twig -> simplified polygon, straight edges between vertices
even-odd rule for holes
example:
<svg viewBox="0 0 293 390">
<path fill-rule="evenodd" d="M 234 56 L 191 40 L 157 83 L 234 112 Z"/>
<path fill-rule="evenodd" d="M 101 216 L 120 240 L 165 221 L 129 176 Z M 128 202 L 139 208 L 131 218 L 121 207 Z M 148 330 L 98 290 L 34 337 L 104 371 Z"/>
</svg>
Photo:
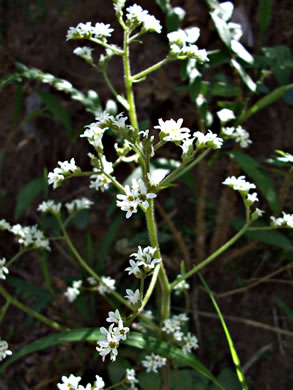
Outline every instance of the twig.
<svg viewBox="0 0 293 390">
<path fill-rule="evenodd" d="M 258 361 L 262 354 L 263 354 L 272 349 L 273 343 L 271 343 L 262 347 L 246 362 L 242 367 L 243 373 L 246 374 L 248 370 L 252 367 L 252 365 Z"/>
<path fill-rule="evenodd" d="M 215 293 L 216 298 L 222 298 L 236 294 L 240 293 L 245 292 L 250 289 L 257 286 L 262 283 L 270 279 L 274 276 L 282 272 L 287 269 L 292 268 L 293 268 L 293 264 L 289 264 L 285 266 L 265 276 L 266 277 L 261 278 L 255 282 L 252 283 L 244 287 L 243 287 L 226 292 L 222 293 Z"/>
<path fill-rule="evenodd" d="M 279 333 L 289 337 L 293 337 L 293 332 L 275 327 L 265 324 L 252 320 L 236 317 L 227 315 L 227 316 L 223 315 L 224 319 L 229 321 L 242 323 L 242 324 L 254 327 L 259 328 L 276 333 Z M 220 319 L 217 314 L 207 312 L 199 311 L 198 310 L 198 314 L 203 317 L 215 319 L 221 320 Z"/>
</svg>

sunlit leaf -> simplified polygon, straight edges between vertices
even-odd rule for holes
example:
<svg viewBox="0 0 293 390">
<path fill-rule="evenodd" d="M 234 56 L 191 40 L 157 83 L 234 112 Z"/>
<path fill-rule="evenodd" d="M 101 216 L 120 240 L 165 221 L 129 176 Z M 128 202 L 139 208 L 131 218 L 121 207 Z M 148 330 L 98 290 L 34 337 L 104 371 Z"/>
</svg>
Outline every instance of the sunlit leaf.
<svg viewBox="0 0 293 390">
<path fill-rule="evenodd" d="M 240 76 L 243 81 L 248 88 L 253 92 L 257 91 L 256 90 L 256 85 L 249 75 L 246 72 L 242 66 L 234 59 L 232 59 L 231 62 L 232 66 L 236 69 Z"/>
</svg>

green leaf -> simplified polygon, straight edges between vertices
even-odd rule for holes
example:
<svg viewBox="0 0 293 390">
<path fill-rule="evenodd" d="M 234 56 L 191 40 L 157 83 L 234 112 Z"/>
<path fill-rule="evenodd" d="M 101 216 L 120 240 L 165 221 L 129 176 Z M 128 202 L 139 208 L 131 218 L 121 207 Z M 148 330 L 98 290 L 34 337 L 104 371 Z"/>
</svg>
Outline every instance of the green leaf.
<svg viewBox="0 0 293 390">
<path fill-rule="evenodd" d="M 198 361 L 193 355 L 185 355 L 182 350 L 170 345 L 166 342 L 161 341 L 153 337 L 140 334 L 136 332 L 131 332 L 126 340 L 122 344 L 140 349 L 147 352 L 152 352 L 178 362 L 181 366 L 184 365 L 192 368 L 210 380 L 223 390 L 226 390 L 224 388 L 203 364 Z M 102 335 L 98 329 L 94 328 L 83 328 L 57 334 L 55 333 L 40 339 L 28 345 L 19 351 L 15 353 L 0 366 L 0 374 L 7 367 L 20 358 L 28 354 L 51 347 L 55 345 L 71 342 L 78 342 L 83 341 L 94 342 L 100 339 Z"/>
<path fill-rule="evenodd" d="M 14 73 L 16 74 L 8 74 L 1 78 L 0 81 L 0 93 L 4 87 L 9 84 L 17 82 L 21 82 L 22 79 L 18 73 Z"/>
<path fill-rule="evenodd" d="M 198 272 L 198 277 L 199 277 L 207 292 L 211 300 L 219 318 L 221 322 L 227 341 L 229 346 L 230 352 L 233 362 L 235 366 L 236 372 L 239 382 L 237 380 L 235 381 L 235 374 L 232 372 L 234 380 L 232 383 L 231 380 L 231 372 L 228 376 L 229 382 L 224 382 L 225 389 L 234 390 L 240 390 L 239 381 L 240 382 L 242 390 L 248 390 L 244 374 L 242 370 L 239 357 L 235 348 L 227 326 L 221 312 L 219 307 L 208 285 L 202 275 Z M 219 381 L 223 378 L 218 377 Z M 220 382 L 223 383 L 223 381 Z"/>
<path fill-rule="evenodd" d="M 170 0 L 156 0 L 156 4 L 161 8 L 162 12 L 167 13 L 171 6 L 170 5 Z"/>
<path fill-rule="evenodd" d="M 231 151 L 227 153 L 230 157 L 237 161 L 238 164 L 245 173 L 252 179 L 256 185 L 260 190 L 267 201 L 274 214 L 278 215 L 280 211 L 280 207 L 278 197 L 276 192 L 275 187 L 271 179 L 268 175 L 262 168 L 260 164 L 252 157 L 242 152 L 236 151 Z"/>
<path fill-rule="evenodd" d="M 185 369 L 181 369 L 176 371 L 171 371 L 171 384 L 172 390 L 207 390 L 208 385 L 209 383 L 208 379 L 199 374 L 193 370 Z"/>
<path fill-rule="evenodd" d="M 219 83 L 211 84 L 211 94 L 212 96 L 216 96 L 231 97 L 238 96 L 241 94 L 241 90 L 238 88 L 232 85 L 228 84 L 224 82 L 217 82 Z"/>
<path fill-rule="evenodd" d="M 292 250 L 293 246 L 292 243 L 284 234 L 277 230 L 258 230 L 254 231 L 248 231 L 244 233 L 244 236 L 248 238 L 249 240 L 262 242 L 266 244 L 287 250 Z M 236 230 L 240 230 L 245 222 L 244 220 L 236 220 L 229 222 Z M 250 227 L 264 227 L 268 226 L 264 222 L 260 221 L 255 221 Z"/>
<path fill-rule="evenodd" d="M 293 84 L 288 84 L 288 85 L 280 87 L 276 89 L 275 90 L 259 100 L 247 111 L 243 118 L 241 118 L 241 123 L 245 121 L 251 116 L 262 109 L 280 99 L 285 93 L 293 88 Z"/>
<path fill-rule="evenodd" d="M 267 30 L 269 26 L 271 19 L 272 14 L 273 0 L 259 0 L 259 22 L 260 34 L 263 35 Z"/>
<path fill-rule="evenodd" d="M 168 12 L 167 13 L 166 21 L 167 31 L 169 32 L 178 30 L 180 24 L 184 18 L 186 13 L 183 8 L 179 7 L 174 7 L 176 8 L 169 8 Z"/>
<path fill-rule="evenodd" d="M 240 385 L 236 375 L 231 368 L 227 367 L 226 367 L 221 370 L 221 371 L 217 378 L 222 385 L 227 389 L 232 390 L 239 390 L 241 389 L 241 385 Z M 210 390 L 216 390 L 216 388 L 213 384 L 207 389 Z M 247 387 L 242 387 L 242 389 L 247 389 Z"/>
<path fill-rule="evenodd" d="M 141 372 L 140 372 L 137 377 L 138 377 L 140 387 L 144 390 L 150 390 L 148 389 L 156 390 L 160 390 L 161 388 L 161 379 L 159 375 L 155 373 L 152 372 L 148 373 L 145 371 Z"/>
<path fill-rule="evenodd" d="M 293 320 L 293 310 L 288 307 L 282 299 L 277 296 L 276 295 L 275 300 L 281 309 L 287 316 L 289 319 Z"/>
<path fill-rule="evenodd" d="M 57 98 L 53 95 L 49 93 L 36 89 L 36 91 L 39 95 L 49 111 L 63 124 L 67 132 L 69 140 L 70 138 L 71 140 L 73 133 L 73 132 L 71 120 L 70 116 L 68 112 Z"/>
<path fill-rule="evenodd" d="M 256 85 L 249 75 L 248 75 L 244 69 L 235 59 L 231 59 L 231 64 L 236 70 L 239 74 L 241 78 L 247 87 L 253 92 L 257 91 L 256 90 Z"/>
<path fill-rule="evenodd" d="M 16 203 L 16 207 L 14 213 L 14 217 L 17 221 L 27 208 L 28 208 L 41 192 L 43 189 L 44 183 L 44 179 L 43 177 L 39 177 L 30 181 L 30 182 L 24 185 L 19 192 L 17 196 Z"/>
<path fill-rule="evenodd" d="M 216 13 L 212 12 L 210 12 L 210 14 L 220 38 L 223 42 L 228 48 L 231 48 L 231 39 L 232 39 L 230 30 L 229 29 L 226 22 L 218 16 L 217 15 Z"/>
</svg>

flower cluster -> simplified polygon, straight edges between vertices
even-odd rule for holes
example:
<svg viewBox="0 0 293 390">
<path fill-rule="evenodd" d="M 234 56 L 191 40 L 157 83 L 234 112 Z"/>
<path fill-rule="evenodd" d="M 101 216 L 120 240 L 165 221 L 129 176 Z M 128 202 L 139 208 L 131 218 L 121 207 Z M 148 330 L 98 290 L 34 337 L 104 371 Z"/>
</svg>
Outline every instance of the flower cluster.
<svg viewBox="0 0 293 390">
<path fill-rule="evenodd" d="M 0 260 L 0 279 L 6 279 L 6 275 L 4 275 L 9 273 L 9 271 L 7 267 L 5 267 L 6 260 L 7 259 L 3 258 L 1 259 Z"/>
<path fill-rule="evenodd" d="M 9 350 L 8 349 L 8 344 L 5 340 L 1 340 L 0 338 L 0 361 L 1 361 L 7 357 L 8 356 L 12 354 L 13 353 Z"/>
<path fill-rule="evenodd" d="M 145 358 L 142 362 L 143 367 L 145 367 L 147 372 L 151 372 L 158 373 L 158 369 L 162 367 L 166 364 L 167 360 L 166 358 L 160 356 L 153 353 L 150 355 L 145 356 Z"/>
<path fill-rule="evenodd" d="M 71 158 L 70 162 L 66 161 L 60 162 L 62 161 L 58 161 L 58 163 L 60 167 L 54 168 L 53 172 L 49 172 L 48 177 L 48 184 L 53 184 L 53 188 L 55 189 L 59 186 L 60 186 L 66 177 L 67 176 L 69 176 L 74 173 L 79 172 L 80 172 L 80 168 L 75 164 L 75 159 Z"/>
<path fill-rule="evenodd" d="M 83 47 L 78 47 L 74 49 L 73 53 L 78 56 L 80 57 L 90 64 L 94 63 L 93 62 L 92 53 L 93 49 L 89 47 L 85 46 Z"/>
<path fill-rule="evenodd" d="M 211 132 L 211 130 L 208 130 L 208 133 L 204 134 L 204 133 L 198 131 L 194 133 L 194 136 L 196 140 L 196 145 L 198 149 L 206 148 L 217 149 L 221 148 L 221 147 L 223 143 L 223 139 L 217 136 L 217 134 Z"/>
<path fill-rule="evenodd" d="M 154 16 L 149 14 L 147 10 L 143 10 L 141 6 L 135 4 L 126 8 L 127 13 L 126 16 L 126 25 L 132 29 L 134 29 L 140 26 L 141 26 L 141 33 L 144 33 L 148 31 L 160 33 L 162 28 L 162 27 L 159 21 Z"/>
<path fill-rule="evenodd" d="M 70 214 L 81 211 L 82 210 L 89 209 L 93 204 L 93 202 L 87 198 L 83 197 L 84 198 L 76 199 L 71 202 L 66 203 L 65 206 Z"/>
<path fill-rule="evenodd" d="M 223 183 L 221 183 L 230 187 L 234 190 L 238 191 L 243 195 L 247 195 L 250 189 L 252 189 L 256 188 L 255 184 L 249 182 L 245 180 L 245 176 L 240 176 L 237 178 L 234 176 L 230 176 L 232 177 L 227 177 Z"/>
<path fill-rule="evenodd" d="M 111 291 L 114 291 L 116 287 L 115 286 L 116 280 L 108 276 L 101 276 L 101 281 L 99 284 L 96 279 L 92 277 L 88 277 L 87 280 L 89 284 L 97 289 L 98 292 L 102 295 L 111 293 Z"/>
<path fill-rule="evenodd" d="M 189 138 L 190 134 L 189 135 L 190 131 L 191 130 L 185 127 L 181 128 L 182 122 L 183 124 L 183 119 L 181 118 L 176 121 L 172 119 L 164 121 L 163 122 L 163 118 L 159 119 L 159 125 L 153 127 L 160 130 L 160 139 L 164 141 L 176 142 L 177 143 Z"/>
<path fill-rule="evenodd" d="M 73 302 L 77 297 L 80 293 L 80 288 L 82 285 L 82 281 L 80 280 L 76 281 L 75 280 L 72 284 L 72 287 L 68 287 L 65 293 L 64 294 L 67 298 L 70 301 L 68 302 Z"/>
<path fill-rule="evenodd" d="M 97 341 L 97 350 L 102 357 L 103 362 L 105 359 L 106 355 L 110 354 L 110 360 L 115 361 L 118 354 L 117 350 L 119 346 L 120 340 L 126 340 L 129 329 L 128 327 L 124 327 L 123 322 L 118 309 L 114 312 L 109 312 L 106 321 L 111 323 L 107 331 L 107 329 L 103 327 L 99 329 L 105 337 Z"/>
<path fill-rule="evenodd" d="M 0 230 L 9 230 L 11 229 L 11 225 L 4 219 L 3 219 L 1 220 L 0 221 Z"/>
<path fill-rule="evenodd" d="M 139 205 L 145 208 L 149 208 L 149 203 L 148 199 L 154 199 L 157 195 L 153 193 L 148 193 L 145 185 L 142 179 L 133 179 L 131 189 L 128 184 L 124 188 L 125 194 L 118 194 L 117 197 L 116 205 L 121 208 L 122 211 L 126 211 L 126 218 L 130 218 L 132 214 L 137 212 L 137 208 Z"/>
<path fill-rule="evenodd" d="M 185 337 L 183 337 L 183 342 L 182 349 L 184 353 L 184 354 L 191 353 L 192 349 L 197 349 L 199 348 L 198 341 L 197 337 L 190 332 L 189 331 Z"/>
<path fill-rule="evenodd" d="M 182 313 L 182 314 L 172 316 L 171 318 L 164 320 L 162 330 L 164 332 L 167 334 L 171 334 L 176 341 L 182 341 L 184 334 L 182 331 L 182 327 L 184 323 L 188 321 L 188 316 L 187 318 L 186 314 Z"/>
<path fill-rule="evenodd" d="M 175 295 L 179 295 L 184 291 L 188 290 L 190 287 L 189 283 L 185 280 L 180 281 L 178 284 L 174 286 L 173 290 L 175 293 Z M 177 279 L 181 277 L 182 276 L 180 273 L 178 276 L 177 274 Z"/>
<path fill-rule="evenodd" d="M 44 201 L 38 206 L 37 210 L 42 212 L 45 213 L 49 213 L 55 215 L 59 215 L 62 205 L 61 203 L 57 203 L 53 200 L 47 200 L 49 201 Z"/>
<path fill-rule="evenodd" d="M 276 228 L 293 228 L 293 214 L 288 214 L 282 211 L 283 217 L 280 217 L 276 218 L 273 216 L 269 217 L 271 218 L 271 226 L 275 227 Z"/>
<path fill-rule="evenodd" d="M 77 377 L 72 374 L 68 377 L 64 376 L 62 376 L 62 383 L 58 383 L 57 386 L 59 390 L 100 390 L 104 389 L 105 384 L 103 378 L 97 375 L 96 374 L 96 379 L 93 385 L 89 383 L 84 387 L 83 385 L 79 385 L 79 383 L 81 379 L 81 377 Z"/>
<path fill-rule="evenodd" d="M 201 63 L 209 61 L 206 50 L 204 49 L 199 49 L 197 45 L 193 44 L 198 40 L 200 33 L 199 28 L 195 27 L 191 27 L 184 30 L 180 29 L 176 31 L 170 32 L 167 36 L 169 41 L 170 49 L 170 55 L 181 58 L 194 58 L 197 62 Z"/>
<path fill-rule="evenodd" d="M 251 141 L 249 132 L 248 132 L 240 126 L 236 126 L 238 127 L 226 127 L 222 128 L 222 135 L 224 138 L 236 140 L 234 141 L 239 144 L 242 148 L 246 148 L 253 142 Z"/>
<path fill-rule="evenodd" d="M 139 383 L 138 379 L 136 378 L 135 371 L 134 369 L 126 369 L 126 382 L 130 384 L 130 388 L 134 390 L 138 388 L 136 388 L 136 383 Z"/>
<path fill-rule="evenodd" d="M 11 226 L 10 232 L 14 234 L 17 238 L 19 244 L 24 246 L 26 247 L 30 247 L 44 249 L 50 251 L 49 240 L 45 238 L 44 233 L 38 229 L 36 225 L 32 226 L 28 226 L 24 227 L 19 224 L 18 224 Z"/>
<path fill-rule="evenodd" d="M 96 23 L 93 27 L 90 21 L 85 23 L 80 23 L 75 27 L 70 27 L 68 31 L 66 36 L 66 40 L 75 39 L 97 39 L 106 42 L 108 37 L 110 37 L 112 33 L 115 29 L 111 28 L 109 24 L 100 23 Z"/>
<path fill-rule="evenodd" d="M 133 256 L 134 257 L 136 261 L 135 261 L 131 259 L 129 260 L 130 266 L 125 269 L 126 272 L 127 270 L 129 275 L 133 274 L 138 278 L 142 278 L 144 277 L 150 272 L 154 269 L 155 265 L 161 261 L 161 258 L 155 258 L 155 253 L 157 252 L 157 248 L 155 248 L 148 246 L 142 249 L 139 245 L 137 253 L 132 253 L 129 257 Z"/>
<path fill-rule="evenodd" d="M 90 179 L 92 179 L 90 183 L 90 188 L 95 189 L 96 191 L 100 190 L 103 192 L 108 189 L 111 183 L 111 180 L 105 174 L 101 172 L 101 170 L 110 176 L 113 172 L 113 165 L 112 163 L 107 161 L 105 156 L 103 155 L 101 159 L 100 165 L 101 165 L 100 169 L 96 168 L 94 168 L 94 172 L 98 172 L 97 173 L 90 176 Z"/>
</svg>

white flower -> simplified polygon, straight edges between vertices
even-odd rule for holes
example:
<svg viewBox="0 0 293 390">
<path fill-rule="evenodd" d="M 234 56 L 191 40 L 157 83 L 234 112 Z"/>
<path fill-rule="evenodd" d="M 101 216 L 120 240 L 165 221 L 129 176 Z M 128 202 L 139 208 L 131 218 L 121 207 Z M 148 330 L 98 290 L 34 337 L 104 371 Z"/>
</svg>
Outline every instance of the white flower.
<svg viewBox="0 0 293 390">
<path fill-rule="evenodd" d="M 276 159 L 283 162 L 293 163 L 293 155 L 289 153 L 284 153 L 282 152 L 283 155 L 281 157 L 277 157 Z"/>
<path fill-rule="evenodd" d="M 256 207 L 255 212 L 258 217 L 261 217 L 265 212 L 265 211 L 258 208 L 257 209 Z"/>
<path fill-rule="evenodd" d="M 101 128 L 100 126 L 100 122 L 94 122 L 90 124 L 85 126 L 86 129 L 83 134 L 80 135 L 80 137 L 84 137 L 87 138 L 89 143 L 97 149 L 103 150 L 102 138 L 104 134 L 105 130 L 105 128 Z"/>
<path fill-rule="evenodd" d="M 106 320 L 107 322 L 114 323 L 118 324 L 121 319 L 120 313 L 118 309 L 116 309 L 115 312 L 112 312 L 112 311 L 108 313 L 108 318 Z"/>
<path fill-rule="evenodd" d="M 147 372 L 151 372 L 158 373 L 158 368 L 159 368 L 163 367 L 166 363 L 167 361 L 167 359 L 158 355 L 156 355 L 153 353 L 150 355 L 145 356 L 145 360 L 142 361 L 143 368 L 144 367 L 145 367 Z"/>
<path fill-rule="evenodd" d="M 97 341 L 97 350 L 102 357 L 103 362 L 106 355 L 110 353 L 110 360 L 115 361 L 118 354 L 117 348 L 118 350 L 120 340 L 126 340 L 127 335 L 129 331 L 129 327 L 124 327 L 120 314 L 118 310 L 114 312 L 110 312 L 107 320 L 114 320 L 114 322 L 109 326 L 108 331 L 105 327 L 99 328 L 101 332 L 105 337 Z M 114 326 L 118 320 L 118 326 Z"/>
<path fill-rule="evenodd" d="M 283 218 L 285 226 L 289 228 L 293 228 L 293 214 L 291 214 L 291 215 L 284 212 L 282 212 L 283 216 Z"/>
<path fill-rule="evenodd" d="M 279 217 L 280 218 L 276 218 L 273 216 L 270 217 L 271 221 L 271 225 L 274 227 L 280 227 L 282 226 L 284 222 L 283 218 Z"/>
<path fill-rule="evenodd" d="M 239 176 L 237 179 L 235 176 L 231 176 L 231 177 L 226 178 L 224 182 L 222 184 L 226 185 L 239 192 L 244 194 L 245 195 L 250 191 L 248 190 L 252 189 L 256 188 L 255 184 L 247 182 L 245 179 L 245 176 Z"/>
<path fill-rule="evenodd" d="M 191 353 L 192 349 L 196 349 L 199 348 L 198 341 L 198 340 L 195 335 L 191 334 L 193 333 L 188 332 L 186 336 L 183 338 L 184 344 L 182 348 L 184 354 Z"/>
<path fill-rule="evenodd" d="M 254 202 L 258 202 L 259 201 L 258 196 L 259 195 L 255 192 L 251 194 L 247 194 L 247 200 L 250 205 L 254 203 Z"/>
<path fill-rule="evenodd" d="M 90 179 L 92 179 L 90 183 L 90 188 L 92 188 L 96 190 L 100 190 L 103 192 L 108 189 L 112 182 L 111 181 L 108 177 L 97 168 L 94 168 L 94 172 L 100 172 L 99 174 L 95 174 L 90 176 Z M 107 161 L 105 156 L 103 154 L 101 161 L 102 161 L 101 168 L 104 172 L 110 175 L 113 173 L 113 165 L 112 163 Z"/>
<path fill-rule="evenodd" d="M 0 260 L 0 279 L 6 279 L 6 275 L 4 275 L 9 273 L 9 271 L 7 267 L 5 267 L 6 260 L 7 259 L 3 258 L 1 259 Z"/>
<path fill-rule="evenodd" d="M 139 289 L 136 289 L 134 293 L 134 291 L 130 289 L 126 289 L 126 294 L 128 294 L 124 297 L 129 300 L 130 303 L 134 305 L 138 303 L 140 298 L 140 293 Z"/>
<path fill-rule="evenodd" d="M 62 205 L 61 203 L 56 203 L 52 200 L 47 200 L 49 201 L 44 201 L 38 206 L 37 210 L 42 212 L 45 213 L 50 213 L 54 215 L 59 215 Z"/>
<path fill-rule="evenodd" d="M 53 184 L 53 189 L 55 189 L 63 182 L 64 178 L 65 177 L 61 174 L 61 170 L 59 168 L 55 168 L 53 172 L 49 172 L 48 175 L 48 184 Z"/>
<path fill-rule="evenodd" d="M 150 185 L 153 186 L 157 187 L 160 183 L 165 177 L 168 174 L 169 170 L 165 169 L 156 169 L 151 172 L 147 173 L 147 175 Z"/>
<path fill-rule="evenodd" d="M 189 283 L 185 280 L 182 280 L 181 282 L 174 286 L 173 290 L 175 293 L 175 295 L 179 295 L 180 294 L 184 291 L 189 289 L 190 287 Z M 182 276 L 180 273 L 178 276 L 177 274 L 177 279 L 181 277 Z"/>
<path fill-rule="evenodd" d="M 118 194 L 117 197 L 116 205 L 122 209 L 120 210 L 126 211 L 126 218 L 130 218 L 132 214 L 137 212 L 138 205 L 142 206 L 147 209 L 149 205 L 148 199 L 154 199 L 157 195 L 153 193 L 148 193 L 145 185 L 142 179 L 133 179 L 131 189 L 127 184 L 124 188 L 126 194 Z"/>
<path fill-rule="evenodd" d="M 49 251 L 51 250 L 49 244 L 49 240 L 45 238 L 44 234 L 42 231 L 38 230 L 36 224 L 35 226 L 31 226 L 23 227 L 19 224 L 15 225 L 13 225 L 10 230 L 10 232 L 14 234 L 17 238 L 18 239 L 18 243 L 25 246 L 26 247 L 31 246 L 34 248 L 38 248 L 45 249 Z"/>
<path fill-rule="evenodd" d="M 78 47 L 74 49 L 73 53 L 78 56 L 82 58 L 86 61 L 90 63 L 94 62 L 93 61 L 92 54 L 93 49 L 89 47 L 85 46 L 83 47 Z"/>
<path fill-rule="evenodd" d="M 89 382 L 86 386 L 85 388 L 83 385 L 79 385 L 77 390 L 91 390 L 92 388 L 92 386 Z"/>
<path fill-rule="evenodd" d="M 68 390 L 72 389 L 73 390 L 77 389 L 77 387 L 81 379 L 81 377 L 77 377 L 71 374 L 69 377 L 69 378 L 65 376 L 61 376 L 63 377 L 61 378 L 63 383 L 58 383 L 57 386 L 59 390 Z"/>
<path fill-rule="evenodd" d="M 135 384 L 140 382 L 138 380 L 136 377 L 135 370 L 133 369 L 126 369 L 126 379 L 129 384 L 130 382 L 131 388 L 131 389 L 135 389 Z"/>
<path fill-rule="evenodd" d="M 68 302 L 73 302 L 77 297 L 80 293 L 80 290 L 79 290 L 82 284 L 82 281 L 80 280 L 73 282 L 73 287 L 68 287 L 65 293 L 64 294 L 67 298 L 70 301 Z"/>
<path fill-rule="evenodd" d="M 217 134 L 212 133 L 211 130 L 208 130 L 208 133 L 204 134 L 200 132 L 199 131 L 194 133 L 194 137 L 197 138 L 196 145 L 198 149 L 204 148 L 207 147 L 213 149 L 217 149 L 221 148 L 223 142 L 223 138 L 217 137 Z"/>
<path fill-rule="evenodd" d="M 92 33 L 96 39 L 97 39 L 101 40 L 105 42 L 106 41 L 108 37 L 110 37 L 114 29 L 110 27 L 110 24 L 98 23 L 96 23 L 94 27 L 92 29 Z"/>
<path fill-rule="evenodd" d="M 143 19 L 143 30 L 153 32 L 161 33 L 162 27 L 159 20 L 158 20 L 152 15 L 145 15 Z"/>
<path fill-rule="evenodd" d="M 109 293 L 117 288 L 115 286 L 116 281 L 112 278 L 110 277 L 102 276 L 101 279 L 102 283 L 99 284 L 98 289 L 99 293 L 102 295 Z"/>
<path fill-rule="evenodd" d="M 69 161 L 62 161 L 64 162 L 58 161 L 58 165 L 59 164 L 62 174 L 70 173 L 74 173 L 75 172 L 79 169 L 76 164 L 74 158 L 70 158 L 72 159 L 68 162 Z"/>
<path fill-rule="evenodd" d="M 1 337 L 0 340 L 0 361 L 1 361 L 7 357 L 7 356 L 12 355 L 12 353 L 9 349 L 8 351 L 8 344 L 5 340 L 1 340 Z"/>
<path fill-rule="evenodd" d="M 172 316 L 172 317 L 163 321 L 163 324 L 162 331 L 173 336 L 176 341 L 182 341 L 182 339 L 184 335 L 181 329 L 181 328 L 184 323 L 184 322 L 188 321 L 188 316 L 187 318 L 186 314 L 182 313 L 182 314 Z"/>
<path fill-rule="evenodd" d="M 169 141 L 174 142 L 182 141 L 190 136 L 189 132 L 191 130 L 185 127 L 181 128 L 182 122 L 183 124 L 183 119 L 181 118 L 176 121 L 172 119 L 164 121 L 161 117 L 161 119 L 159 119 L 159 125 L 153 127 L 160 130 L 160 138 L 165 141 Z"/>
<path fill-rule="evenodd" d="M 70 214 L 74 212 L 77 212 L 82 210 L 89 209 L 93 204 L 93 202 L 87 198 L 83 197 L 84 198 L 76 199 L 71 202 L 66 203 L 65 206 Z"/>
<path fill-rule="evenodd" d="M 94 382 L 94 386 L 92 390 L 100 390 L 104 388 L 105 384 L 104 380 L 98 375 L 96 375 L 96 381 Z"/>
<path fill-rule="evenodd" d="M 0 230 L 10 230 L 11 226 L 5 219 L 1 219 L 3 220 L 0 220 Z"/>
<path fill-rule="evenodd" d="M 74 39 L 89 38 L 90 38 L 92 33 L 92 29 L 91 22 L 87 22 L 85 23 L 80 23 L 75 27 L 70 27 L 68 31 L 66 36 L 66 40 Z"/>
<path fill-rule="evenodd" d="M 226 138 L 230 138 L 235 140 L 236 143 L 239 143 L 242 148 L 247 148 L 252 142 L 250 138 L 250 134 L 244 129 L 240 126 L 235 127 L 237 128 L 233 127 L 222 128 L 222 132 L 225 137 L 226 135 Z"/>
<path fill-rule="evenodd" d="M 128 271 L 128 275 L 134 274 L 135 275 L 136 275 L 140 274 L 141 271 L 140 266 L 141 265 L 140 262 L 135 262 L 135 261 L 131 259 L 129 260 L 130 266 L 125 269 L 125 271 Z"/>
<path fill-rule="evenodd" d="M 224 108 L 224 109 L 221 110 L 217 112 L 217 116 L 219 117 L 221 123 L 225 123 L 236 118 L 234 112 L 232 110 Z"/>
<path fill-rule="evenodd" d="M 136 253 L 132 253 L 129 257 L 133 256 L 136 260 L 136 264 L 133 260 L 130 260 L 130 265 L 131 263 L 132 267 L 131 271 L 129 266 L 126 270 L 129 270 L 129 273 L 133 273 L 138 274 L 139 267 L 142 266 L 145 272 L 150 272 L 155 266 L 155 265 L 161 261 L 161 258 L 154 258 L 155 256 L 154 255 L 157 250 L 158 249 L 148 246 L 143 249 L 139 246 L 138 248 L 138 252 Z"/>
</svg>

